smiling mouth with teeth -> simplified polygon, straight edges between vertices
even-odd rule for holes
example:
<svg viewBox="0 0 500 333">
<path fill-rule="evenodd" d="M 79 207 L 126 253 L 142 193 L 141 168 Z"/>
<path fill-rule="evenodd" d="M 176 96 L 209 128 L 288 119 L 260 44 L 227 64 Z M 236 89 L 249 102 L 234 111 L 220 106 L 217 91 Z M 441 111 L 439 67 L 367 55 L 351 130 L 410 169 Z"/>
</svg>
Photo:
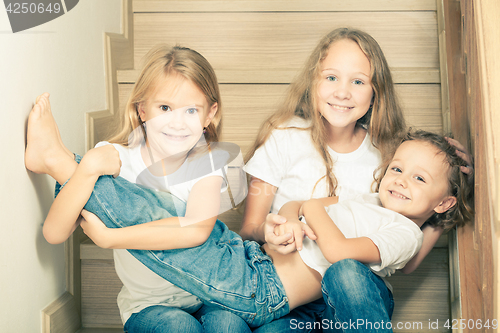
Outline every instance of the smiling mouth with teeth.
<svg viewBox="0 0 500 333">
<path fill-rule="evenodd" d="M 173 140 L 180 141 L 185 139 L 190 135 L 182 135 L 184 136 L 178 135 L 173 135 L 165 133 L 163 134 L 168 138 Z"/>
<path fill-rule="evenodd" d="M 390 190 L 389 191 L 391 195 L 404 200 L 409 200 L 409 198 L 397 192 Z"/>
<path fill-rule="evenodd" d="M 349 107 L 337 105 L 329 103 L 326 103 L 331 107 L 341 111 L 347 111 L 353 108 L 354 107 Z"/>
</svg>

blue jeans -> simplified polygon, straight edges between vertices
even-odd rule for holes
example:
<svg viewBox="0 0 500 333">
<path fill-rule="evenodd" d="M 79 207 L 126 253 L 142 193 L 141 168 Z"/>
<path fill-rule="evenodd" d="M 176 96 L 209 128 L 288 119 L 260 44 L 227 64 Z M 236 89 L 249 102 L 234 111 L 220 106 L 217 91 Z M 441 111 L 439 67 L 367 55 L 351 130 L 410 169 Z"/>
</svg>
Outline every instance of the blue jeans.
<svg viewBox="0 0 500 333">
<path fill-rule="evenodd" d="M 288 332 L 299 333 L 321 332 L 321 321 L 323 313 L 325 310 L 325 304 L 322 298 L 313 302 L 301 306 L 294 309 L 288 314 L 281 318 L 277 319 L 254 330 L 253 333 L 284 333 Z"/>
<path fill-rule="evenodd" d="M 129 333 L 175 333 L 179 332 L 194 333 L 203 333 L 203 329 L 197 319 L 187 312 L 179 308 L 157 305 L 148 307 L 137 313 L 132 314 L 125 324 L 124 328 L 124 332 Z"/>
<path fill-rule="evenodd" d="M 159 251 L 137 250 L 128 251 L 154 272 L 179 287 L 198 297 L 207 305 L 218 307 L 236 314 L 245 320 L 250 327 L 257 327 L 290 313 L 285 291 L 270 258 L 260 250 L 260 245 L 255 242 L 243 241 L 239 235 L 229 230 L 225 224 L 217 220 L 210 236 L 204 244 L 193 248 Z M 175 216 L 183 206 L 185 211 L 185 203 L 171 194 L 150 189 L 131 183 L 120 177 L 101 176 L 96 183 L 93 192 L 84 208 L 98 216 L 108 228 L 119 228 Z"/>
<path fill-rule="evenodd" d="M 125 333 L 176 333 L 180 332 L 191 333 L 250 333 L 249 327 L 241 318 L 230 312 L 207 306 L 203 306 L 191 315 L 189 311 L 173 307 L 157 305 L 148 307 L 137 313 L 132 314 L 125 324 L 124 329 Z"/>
<path fill-rule="evenodd" d="M 204 333 L 252 333 L 246 322 L 240 317 L 231 312 L 214 307 L 204 305 L 193 315 L 197 318 L 202 328 Z"/>
<path fill-rule="evenodd" d="M 383 280 L 362 263 L 351 259 L 345 259 L 332 265 L 325 274 L 322 281 L 322 290 L 324 299 L 327 305 L 322 322 L 324 332 L 392 332 L 391 320 L 394 304 L 392 293 L 386 286 Z"/>
</svg>

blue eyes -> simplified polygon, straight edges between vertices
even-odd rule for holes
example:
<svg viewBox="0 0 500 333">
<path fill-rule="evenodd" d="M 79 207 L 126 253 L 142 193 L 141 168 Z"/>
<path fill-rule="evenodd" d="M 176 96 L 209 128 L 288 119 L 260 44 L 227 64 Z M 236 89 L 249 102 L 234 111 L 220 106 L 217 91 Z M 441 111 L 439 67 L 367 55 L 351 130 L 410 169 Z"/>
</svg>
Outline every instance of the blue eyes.
<svg viewBox="0 0 500 333">
<path fill-rule="evenodd" d="M 425 184 L 425 179 L 422 177 L 417 175 L 413 177 L 415 179 L 420 182 L 424 182 Z M 395 172 L 398 173 L 402 173 L 402 170 L 398 167 L 391 167 L 390 169 Z"/>
<path fill-rule="evenodd" d="M 197 114 L 198 110 L 195 108 L 187 108 L 185 111 L 186 114 L 191 115 Z M 167 112 L 172 111 L 170 107 L 167 105 L 160 105 L 160 109 L 165 112 Z"/>
<path fill-rule="evenodd" d="M 326 80 L 332 82 L 338 81 L 338 78 L 335 76 L 331 75 L 326 77 Z M 364 83 L 365 82 L 359 79 L 355 79 L 351 82 L 355 85 L 363 85 Z"/>
<path fill-rule="evenodd" d="M 422 177 L 418 176 L 416 176 L 415 179 L 419 180 L 417 181 L 425 182 L 425 181 Z"/>
</svg>

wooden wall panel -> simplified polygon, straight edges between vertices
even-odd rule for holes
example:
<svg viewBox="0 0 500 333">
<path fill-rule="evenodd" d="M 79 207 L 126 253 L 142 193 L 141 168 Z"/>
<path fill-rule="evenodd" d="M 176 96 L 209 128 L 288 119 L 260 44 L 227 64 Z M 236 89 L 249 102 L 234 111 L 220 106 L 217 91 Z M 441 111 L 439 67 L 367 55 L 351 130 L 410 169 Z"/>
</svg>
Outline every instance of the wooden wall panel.
<svg viewBox="0 0 500 333">
<path fill-rule="evenodd" d="M 475 157 L 475 221 L 457 231 L 458 254 L 460 261 L 460 283 L 461 319 L 486 322 L 486 320 L 498 319 L 498 303 L 494 303 L 498 292 L 498 276 L 495 277 L 495 266 L 499 263 L 494 258 L 492 239 L 499 237 L 492 235 L 496 224 L 494 213 L 499 207 L 494 197 L 499 186 L 496 178 L 494 144 L 493 135 L 498 132 L 493 117 L 498 113 L 496 108 L 490 108 L 498 99 L 498 89 L 493 88 L 497 80 L 498 66 L 497 57 L 500 44 L 497 16 L 500 12 L 500 7 L 498 1 L 460 0 L 444 0 L 444 6 L 447 15 L 446 26 L 448 30 L 448 66 L 453 69 L 449 72 L 449 81 L 454 83 L 454 89 L 450 89 L 451 128 L 463 144 L 468 147 Z M 468 325 L 462 332 L 499 332 L 498 327 L 480 327 Z"/>
<path fill-rule="evenodd" d="M 441 93 L 439 84 L 413 84 L 411 85 L 396 85 L 398 96 L 402 105 L 407 125 L 416 128 L 432 131 L 438 133 L 442 133 Z"/>
<path fill-rule="evenodd" d="M 110 260 L 81 260 L 82 282 L 82 325 L 85 327 L 122 327 L 122 324 L 116 300 L 119 292 L 121 290 L 122 284 L 117 275 L 114 268 L 114 263 L 112 259 Z"/>
<path fill-rule="evenodd" d="M 253 71 L 241 69 L 236 73 L 231 70 L 223 69 L 216 69 L 219 84 L 247 84 L 251 83 L 264 84 L 287 84 L 292 81 L 297 74 L 299 70 L 290 70 L 275 72 L 276 76 L 264 75 L 259 71 Z M 391 71 L 394 83 L 398 84 L 417 84 L 421 83 L 436 84 L 440 84 L 440 72 L 439 68 L 423 67 L 392 67 Z M 134 83 L 141 70 L 135 69 L 131 70 L 122 70 L 118 71 L 117 75 L 119 83 Z M 246 75 L 240 75 L 244 71 Z"/>
<path fill-rule="evenodd" d="M 204 55 L 216 70 L 231 71 L 234 76 L 243 77 L 251 72 L 258 73 L 264 82 L 269 82 L 269 75 L 279 82 L 288 83 L 301 67 L 320 38 L 335 27 L 352 26 L 368 31 L 379 43 L 383 49 L 391 67 L 439 68 L 436 16 L 434 12 L 379 12 L 322 13 L 156 13 L 138 14 L 134 15 L 135 33 L 135 63 L 137 67 L 145 53 L 158 43 L 179 44 L 195 49 Z"/>
<path fill-rule="evenodd" d="M 417 270 L 408 275 L 398 272 L 393 276 L 387 279 L 392 285 L 394 289 L 394 295 L 395 307 L 392 322 L 395 333 L 404 332 L 417 332 L 421 333 L 426 332 L 433 333 L 448 332 L 451 331 L 442 325 L 450 318 L 449 297 L 448 248 L 434 248 L 431 253 L 427 256 Z M 439 320 L 439 327 L 434 328 L 434 326 L 429 327 L 429 323 L 433 323 Z M 396 326 L 400 323 L 400 329 Z"/>
<path fill-rule="evenodd" d="M 433 0 L 401 0 L 397 1 L 391 0 L 317 0 L 313 1 L 307 0 L 235 0 L 228 1 L 218 0 L 202 0 L 190 1 L 182 0 L 178 1 L 164 0 L 134 0 L 134 12 L 221 12 L 252 11 L 265 12 L 270 11 L 274 12 L 279 11 L 298 11 L 302 12 L 319 11 L 323 12 L 328 11 L 353 12 L 362 10 L 375 12 L 386 11 L 436 11 L 436 2 Z"/>
</svg>

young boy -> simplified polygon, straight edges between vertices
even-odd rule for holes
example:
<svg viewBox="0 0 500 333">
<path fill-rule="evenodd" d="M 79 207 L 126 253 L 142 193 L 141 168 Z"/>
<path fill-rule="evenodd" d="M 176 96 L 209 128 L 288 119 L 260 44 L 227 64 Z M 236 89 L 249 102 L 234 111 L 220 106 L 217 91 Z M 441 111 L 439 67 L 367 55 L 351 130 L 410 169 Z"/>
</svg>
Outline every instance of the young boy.
<svg viewBox="0 0 500 333">
<path fill-rule="evenodd" d="M 456 223 L 462 224 L 464 220 L 452 221 L 444 217 L 462 208 L 457 205 L 457 197 L 462 198 L 465 194 L 459 195 L 450 189 L 458 189 L 460 184 L 453 183 L 462 176 L 458 164 L 453 171 L 448 160 L 451 155 L 444 151 L 447 141 L 440 136 L 420 131 L 409 134 L 397 150 L 378 186 L 379 193 L 363 195 L 347 200 L 341 200 L 337 197 L 314 199 L 304 202 L 289 202 L 281 208 L 280 215 L 287 217 L 287 224 L 297 224 L 299 228 L 306 229 L 305 222 L 317 236 L 316 242 L 305 237 L 300 253 L 303 260 L 312 268 L 323 274 L 331 263 L 347 258 L 354 259 L 368 264 L 371 270 L 382 276 L 389 276 L 402 267 L 418 252 L 422 238 L 421 228 L 425 222 L 432 218 L 434 225 L 449 229 Z M 281 235 L 286 231 L 282 226 L 276 226 L 275 235 Z M 301 215 L 305 218 L 301 223 L 296 216 Z M 456 156 L 457 162 L 461 159 Z"/>
</svg>

